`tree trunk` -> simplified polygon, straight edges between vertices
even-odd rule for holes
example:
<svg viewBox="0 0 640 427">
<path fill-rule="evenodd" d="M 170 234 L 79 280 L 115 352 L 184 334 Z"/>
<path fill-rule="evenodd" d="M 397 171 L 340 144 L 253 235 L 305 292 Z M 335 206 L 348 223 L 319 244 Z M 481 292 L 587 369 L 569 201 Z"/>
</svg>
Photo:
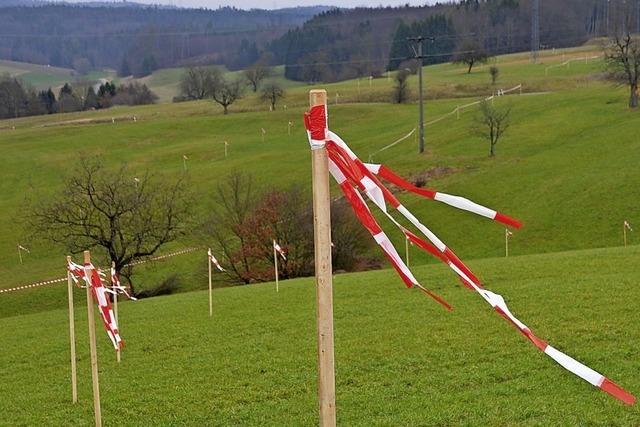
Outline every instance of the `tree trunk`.
<svg viewBox="0 0 640 427">
<path fill-rule="evenodd" d="M 469 65 L 468 70 L 468 74 L 470 74 L 473 66 L 474 64 L 474 62 L 472 61 L 467 65 Z"/>
<path fill-rule="evenodd" d="M 494 157 L 495 153 L 495 148 L 496 142 L 494 142 L 492 141 L 490 145 L 490 157 Z"/>
<path fill-rule="evenodd" d="M 638 86 L 637 84 L 631 86 L 630 91 L 629 107 L 633 109 L 637 108 L 638 106 L 639 99 Z"/>
<path fill-rule="evenodd" d="M 223 114 L 226 115 L 228 114 L 228 105 L 224 104 L 226 105 L 223 105 L 224 110 Z"/>
</svg>

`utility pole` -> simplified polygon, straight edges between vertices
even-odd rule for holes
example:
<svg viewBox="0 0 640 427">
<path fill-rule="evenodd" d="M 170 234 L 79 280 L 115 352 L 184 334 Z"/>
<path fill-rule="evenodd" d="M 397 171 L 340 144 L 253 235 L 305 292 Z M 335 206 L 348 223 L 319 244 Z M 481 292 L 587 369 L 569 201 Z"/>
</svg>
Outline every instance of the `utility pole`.
<svg viewBox="0 0 640 427">
<path fill-rule="evenodd" d="M 636 27 L 636 31 L 639 35 L 640 33 L 640 0 L 637 0 L 636 3 L 637 3 L 636 12 L 636 21 L 637 19 Z"/>
<path fill-rule="evenodd" d="M 539 0 L 532 0 L 532 14 L 531 43 L 531 60 L 534 64 L 537 63 L 540 44 L 539 29 Z"/>
<path fill-rule="evenodd" d="M 419 95 L 419 153 L 423 153 L 425 148 L 424 114 L 423 81 L 423 60 L 425 57 L 423 54 L 423 44 L 424 40 L 434 41 L 436 39 L 432 37 L 417 36 L 419 37 L 411 37 L 407 38 L 414 55 L 411 59 L 418 60 Z"/>
</svg>

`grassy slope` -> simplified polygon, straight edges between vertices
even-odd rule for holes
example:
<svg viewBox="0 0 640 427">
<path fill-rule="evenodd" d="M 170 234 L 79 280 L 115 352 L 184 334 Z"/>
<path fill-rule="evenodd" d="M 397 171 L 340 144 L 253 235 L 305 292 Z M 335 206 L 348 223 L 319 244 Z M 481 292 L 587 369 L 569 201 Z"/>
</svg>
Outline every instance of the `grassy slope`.
<svg viewBox="0 0 640 427">
<path fill-rule="evenodd" d="M 67 82 L 72 83 L 78 79 L 93 81 L 111 75 L 111 73 L 100 71 L 93 71 L 85 76 L 74 76 L 73 70 L 64 68 L 44 66 L 42 65 L 11 61 L 4 60 L 0 60 L 0 75 L 6 73 L 19 78 L 39 90 L 43 90 L 50 87 L 55 89 Z"/>
<path fill-rule="evenodd" d="M 524 219 L 526 226 L 513 240 L 513 253 L 529 253 L 620 245 L 622 220 L 635 221 L 634 201 L 640 194 L 634 183 L 640 179 L 634 154 L 640 142 L 637 131 L 640 115 L 625 111 L 625 92 L 594 83 L 588 88 L 555 94 L 503 98 L 497 102 L 513 104 L 513 123 L 494 160 L 487 157 L 487 145 L 470 132 L 474 112 L 465 113 L 458 122 L 454 117 L 427 128 L 428 154 L 416 157 L 413 140 L 399 145 L 376 157 L 407 175 L 436 166 L 452 167 L 459 172 L 433 181 L 431 185 L 443 191 L 461 194 Z M 0 130 L 0 147 L 9 160 L 0 173 L 0 227 L 3 237 L 0 247 L 1 287 L 8 287 L 60 275 L 60 253 L 25 241 L 16 222 L 25 215 L 24 200 L 47 196 L 60 186 L 61 178 L 69 171 L 74 153 L 102 154 L 113 167 L 125 160 L 142 173 L 145 167 L 162 174 L 182 174 L 182 153 L 189 155 L 189 169 L 194 189 L 204 196 L 200 208 L 204 210 L 214 182 L 234 170 L 260 165 L 253 172 L 264 185 L 284 186 L 294 180 L 306 184 L 309 175 L 308 148 L 300 124 L 302 109 L 252 114 L 212 115 L 216 108 L 207 103 L 189 103 L 30 119 L 15 122 L 18 130 Z M 363 158 L 415 127 L 415 107 L 411 105 L 355 104 L 331 107 L 332 128 L 343 136 Z M 503 250 L 501 226 L 427 201 L 406 196 L 405 203 L 464 257 L 498 256 Z M 446 100 L 427 103 L 427 115 L 433 117 L 453 109 L 458 101 Z M 16 261 L 15 245 L 19 241 L 33 246 L 34 251 L 22 268 Z M 72 120 L 102 120 L 107 123 L 53 125 L 55 121 Z M 126 121 L 111 124 L 111 116 L 123 117 L 137 113 L 138 122 Z M 223 140 L 230 141 L 230 158 L 223 159 Z M 292 136 L 287 136 L 287 120 L 297 123 Z M 260 127 L 268 130 L 266 143 L 261 142 Z"/>
<path fill-rule="evenodd" d="M 418 292 L 406 290 L 391 270 L 335 276 L 335 319 L 338 423 L 345 425 L 640 425 L 640 406 L 626 407 L 554 364 L 488 307 L 478 296 L 458 286 L 454 277 L 443 266 L 418 267 L 418 277 L 436 289 L 456 307 L 450 314 Z M 122 332 L 127 344 L 119 367 L 101 330 L 98 336 L 104 421 L 111 425 L 316 425 L 316 360 L 313 279 L 283 281 L 278 295 L 271 284 L 216 290 L 214 318 L 207 317 L 206 293 L 198 292 L 121 304 Z M 471 263 L 493 290 L 504 295 L 514 313 L 550 343 L 603 373 L 636 395 L 640 394 L 638 313 L 635 302 L 640 298 L 638 283 L 640 247 L 481 260 Z M 67 320 L 63 302 L 58 310 L 0 319 L 0 397 L 0 425 L 89 425 L 93 420 L 83 291 L 76 292 L 80 402 L 74 407 L 70 402 Z"/>
</svg>

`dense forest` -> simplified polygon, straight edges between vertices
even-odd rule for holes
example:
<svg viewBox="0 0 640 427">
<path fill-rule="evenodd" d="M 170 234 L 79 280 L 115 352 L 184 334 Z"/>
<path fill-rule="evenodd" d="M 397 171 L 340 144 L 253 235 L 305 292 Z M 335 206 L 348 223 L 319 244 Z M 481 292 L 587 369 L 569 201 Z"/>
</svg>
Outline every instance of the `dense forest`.
<svg viewBox="0 0 640 427">
<path fill-rule="evenodd" d="M 394 70 L 413 53 L 406 39 L 411 36 L 435 37 L 425 44 L 426 63 L 446 62 L 458 51 L 472 44 L 490 54 L 497 54 L 529 50 L 531 46 L 532 10 L 531 0 L 463 0 L 458 2 L 419 7 L 377 8 L 364 8 L 333 10 L 321 13 L 298 28 L 292 29 L 268 46 L 278 62 L 286 64 L 286 76 L 294 80 L 311 81 L 327 81 L 380 74 L 388 69 Z M 574 46 L 592 38 L 626 30 L 636 31 L 640 25 L 640 0 L 540 0 L 540 48 Z"/>
<path fill-rule="evenodd" d="M 303 23 L 317 13 L 328 9 L 321 7 L 283 9 L 273 11 L 259 10 L 246 11 L 228 7 L 214 10 L 132 6 L 128 7 L 115 7 L 45 3 L 41 5 L 29 6 L 0 7 L 0 59 L 4 59 L 79 69 L 108 67 L 119 70 L 122 75 L 145 75 L 156 69 L 192 63 L 213 63 L 224 64 L 233 69 L 243 68 L 257 61 L 266 43 L 279 37 L 289 29 Z"/>
</svg>

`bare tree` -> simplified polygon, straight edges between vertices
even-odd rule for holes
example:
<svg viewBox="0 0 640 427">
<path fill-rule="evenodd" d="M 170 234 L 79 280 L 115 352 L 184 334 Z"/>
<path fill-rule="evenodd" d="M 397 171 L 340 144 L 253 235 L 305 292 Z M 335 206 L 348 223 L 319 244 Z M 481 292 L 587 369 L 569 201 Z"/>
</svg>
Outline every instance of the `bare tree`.
<svg viewBox="0 0 640 427">
<path fill-rule="evenodd" d="M 198 100 L 205 99 L 210 93 L 212 88 L 221 77 L 221 73 L 217 68 L 205 67 L 188 67 L 185 71 L 180 80 L 179 88 L 181 97 L 190 100 Z"/>
<path fill-rule="evenodd" d="M 606 55 L 606 61 L 609 68 L 612 72 L 612 76 L 618 81 L 623 82 L 628 85 L 630 90 L 629 105 L 630 108 L 637 108 L 639 99 L 638 86 L 638 82 L 640 74 L 640 38 L 634 37 L 627 33 L 625 36 L 615 36 L 611 42 Z"/>
<path fill-rule="evenodd" d="M 250 283 L 252 277 L 250 255 L 248 249 L 245 224 L 256 203 L 257 196 L 252 177 L 238 172 L 234 172 L 218 184 L 214 197 L 214 206 L 210 211 L 210 216 L 204 225 L 203 230 L 207 239 L 212 239 L 216 246 L 216 250 L 222 254 L 229 276 L 244 283 Z"/>
<path fill-rule="evenodd" d="M 241 98 L 243 86 L 239 79 L 233 80 L 227 80 L 222 76 L 216 80 L 211 88 L 209 95 L 214 101 L 223 107 L 225 116 L 228 113 L 228 107 L 236 101 Z"/>
<path fill-rule="evenodd" d="M 494 65 L 489 68 L 489 73 L 491 78 L 492 84 L 493 85 L 495 85 L 497 81 L 499 74 L 499 69 L 498 67 Z"/>
<path fill-rule="evenodd" d="M 510 120 L 511 108 L 509 107 L 499 108 L 501 107 L 495 107 L 490 103 L 485 100 L 483 100 L 480 106 L 480 115 L 477 120 L 477 131 L 478 135 L 486 139 L 490 142 L 490 157 L 495 156 L 495 148 L 498 142 L 510 125 Z"/>
<path fill-rule="evenodd" d="M 475 41 L 464 41 L 459 47 L 452 60 L 453 63 L 463 64 L 467 65 L 468 69 L 467 73 L 470 74 L 473 66 L 479 63 L 486 63 L 488 59 L 488 55 L 484 49 Z"/>
<path fill-rule="evenodd" d="M 244 76 L 247 81 L 251 86 L 254 93 L 257 92 L 261 82 L 265 79 L 271 76 L 271 69 L 262 63 L 258 62 L 248 68 L 243 72 Z"/>
<path fill-rule="evenodd" d="M 395 84 L 392 93 L 392 98 L 393 102 L 399 104 L 403 103 L 407 101 L 409 96 L 409 91 L 408 84 L 407 80 L 410 72 L 403 69 L 396 73 L 395 78 Z"/>
<path fill-rule="evenodd" d="M 265 85 L 262 90 L 261 98 L 265 101 L 270 103 L 272 111 L 275 111 L 277 101 L 285 96 L 285 92 L 283 88 L 276 82 L 270 82 Z"/>
<path fill-rule="evenodd" d="M 34 235 L 64 246 L 72 253 L 98 248 L 102 250 L 107 258 L 114 263 L 116 271 L 131 282 L 132 262 L 153 255 L 163 246 L 178 239 L 186 232 L 191 205 L 184 177 L 171 182 L 161 182 L 148 174 L 141 176 L 136 182 L 125 166 L 115 171 L 106 170 L 99 159 L 82 159 L 77 169 L 66 181 L 62 190 L 47 202 L 38 201 L 30 210 L 32 214 L 27 221 Z"/>
</svg>

